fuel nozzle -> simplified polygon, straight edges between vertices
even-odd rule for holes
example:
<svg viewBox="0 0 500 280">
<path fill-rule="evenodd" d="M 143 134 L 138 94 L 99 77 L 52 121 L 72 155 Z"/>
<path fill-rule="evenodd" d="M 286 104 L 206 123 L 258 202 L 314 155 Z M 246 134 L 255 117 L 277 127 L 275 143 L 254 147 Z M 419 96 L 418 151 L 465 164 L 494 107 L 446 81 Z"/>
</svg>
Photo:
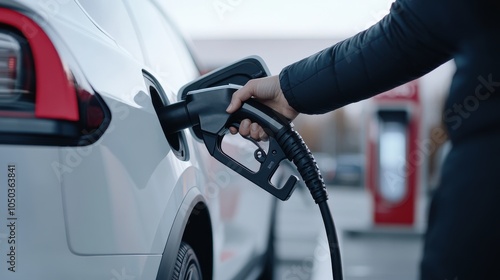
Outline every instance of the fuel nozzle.
<svg viewBox="0 0 500 280">
<path fill-rule="evenodd" d="M 288 158 L 276 139 L 282 133 L 291 129 L 291 124 L 282 116 L 268 107 L 254 100 L 247 100 L 239 110 L 232 114 L 227 113 L 226 109 L 230 102 L 232 95 L 240 86 L 228 85 L 199 90 L 189 92 L 182 101 L 160 108 L 157 112 L 162 126 L 167 134 L 174 133 L 186 128 L 197 127 L 201 131 L 203 142 L 212 156 L 222 163 L 270 193 L 282 200 L 287 200 L 293 191 L 298 180 L 297 176 L 290 176 L 284 186 L 278 188 L 272 184 L 271 180 L 281 161 Z M 222 149 L 222 139 L 228 132 L 228 128 L 232 126 L 238 127 L 240 122 L 247 118 L 260 124 L 269 136 L 269 150 L 267 154 L 259 148 L 254 154 L 255 158 L 260 164 L 259 170 L 255 172 L 228 155 Z"/>
<path fill-rule="evenodd" d="M 189 127 L 198 127 L 198 131 L 201 131 L 203 142 L 212 156 L 225 165 L 270 193 L 282 200 L 287 200 L 291 195 L 298 179 L 295 175 L 290 176 L 284 186 L 276 187 L 271 183 L 271 179 L 279 166 L 280 162 L 287 159 L 294 163 L 315 201 L 319 205 L 324 220 L 330 247 L 333 274 L 335 280 L 342 280 L 342 271 L 340 261 L 340 253 L 332 217 L 327 204 L 328 197 L 325 185 L 317 165 L 312 154 L 299 134 L 293 129 L 293 125 L 282 115 L 253 99 L 248 100 L 242 104 L 241 108 L 232 114 L 227 114 L 226 109 L 230 102 L 233 94 L 240 86 L 227 85 L 199 90 L 189 92 L 183 101 L 160 108 L 157 112 L 162 126 L 166 133 L 174 133 Z M 223 152 L 222 147 L 222 140 L 231 126 L 237 127 L 243 119 L 248 119 L 259 124 L 269 136 L 269 148 L 267 152 L 259 148 L 255 151 L 254 157 L 261 164 L 257 172 L 253 171 Z"/>
<path fill-rule="evenodd" d="M 158 115 L 161 123 L 167 134 L 171 134 L 179 131 L 183 129 L 198 126 L 202 127 L 206 131 L 213 133 L 217 133 L 224 128 L 230 117 L 230 115 L 225 111 L 231 100 L 232 93 L 239 88 L 235 85 L 222 86 L 192 91 L 187 94 L 184 100 L 164 107 L 158 110 Z"/>
<path fill-rule="evenodd" d="M 314 187 L 310 190 L 316 202 L 327 200 L 326 190 L 320 174 L 318 179 L 319 170 L 309 150 L 298 133 L 294 130 L 292 125 L 285 117 L 268 107 L 255 100 L 250 99 L 243 103 L 240 109 L 232 114 L 227 114 L 226 109 L 230 102 L 232 95 L 240 86 L 227 85 L 188 92 L 183 101 L 166 106 L 157 111 L 163 127 L 167 133 L 174 133 L 186 128 L 198 126 L 202 134 L 203 141 L 212 156 L 241 175 L 282 200 L 287 200 L 293 191 L 298 180 L 297 176 L 290 176 L 284 186 L 276 187 L 271 183 L 271 179 L 282 160 L 287 159 L 295 163 L 306 184 L 313 182 Z M 228 128 L 232 126 L 237 127 L 243 119 L 248 119 L 259 124 L 269 136 L 269 149 L 267 153 L 259 149 L 254 154 L 256 160 L 261 163 L 259 170 L 254 172 L 222 151 L 221 145 L 223 137 L 227 134 Z"/>
</svg>

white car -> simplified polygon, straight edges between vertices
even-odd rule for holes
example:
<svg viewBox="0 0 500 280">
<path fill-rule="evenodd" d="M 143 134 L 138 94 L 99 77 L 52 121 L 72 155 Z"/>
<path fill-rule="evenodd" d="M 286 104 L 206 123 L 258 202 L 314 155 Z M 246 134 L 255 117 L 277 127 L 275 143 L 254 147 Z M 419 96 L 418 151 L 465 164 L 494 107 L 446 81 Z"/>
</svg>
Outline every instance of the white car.
<svg viewBox="0 0 500 280">
<path fill-rule="evenodd" d="M 271 278 L 273 254 L 273 229 L 276 199 L 211 158 L 203 143 L 188 129 L 166 138 L 154 108 L 178 101 L 178 90 L 198 76 L 198 70 L 184 42 L 172 26 L 161 5 L 152 0 L 0 0 L 0 280 L 48 279 L 52 280 L 215 279 L 242 279 Z M 237 157 L 245 158 L 247 141 L 233 137 L 224 144 Z M 260 73 L 232 73 L 224 82 L 239 82 Z"/>
</svg>

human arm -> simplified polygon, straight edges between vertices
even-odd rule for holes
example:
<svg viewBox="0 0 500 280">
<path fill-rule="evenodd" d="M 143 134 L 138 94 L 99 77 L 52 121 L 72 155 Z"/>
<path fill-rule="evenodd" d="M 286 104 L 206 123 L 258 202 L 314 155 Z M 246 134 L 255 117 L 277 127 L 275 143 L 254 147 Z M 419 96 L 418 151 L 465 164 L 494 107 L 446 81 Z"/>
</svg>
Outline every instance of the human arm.
<svg viewBox="0 0 500 280">
<path fill-rule="evenodd" d="M 454 51 L 456 31 L 448 29 L 452 27 L 461 28 L 459 24 L 454 27 L 455 15 L 454 10 L 458 4 L 454 3 L 450 0 L 400 0 L 393 4 L 389 15 L 370 28 L 333 46 L 284 68 L 280 73 L 278 83 L 286 102 L 273 104 L 272 108 L 279 111 L 279 107 L 288 106 L 298 112 L 312 114 L 324 113 L 372 96 L 419 77 L 427 73 L 451 58 Z M 246 98 L 255 97 L 263 101 L 266 97 L 257 90 L 259 81 L 252 81 L 233 95 L 232 108 L 227 112 L 233 112 Z M 247 131 L 241 135 L 248 135 Z"/>
<path fill-rule="evenodd" d="M 446 7 L 453 5 L 446 1 L 414 0 L 401 0 L 394 3 L 389 14 L 370 28 L 354 36 L 284 68 L 280 74 L 280 86 L 289 104 L 299 112 L 310 114 L 326 113 L 351 103 L 365 99 L 405 83 L 426 74 L 451 58 L 454 46 L 453 37 L 448 37 L 447 33 L 457 33 L 447 29 L 450 25 L 444 25 L 444 21 L 453 21 L 453 10 Z"/>
</svg>

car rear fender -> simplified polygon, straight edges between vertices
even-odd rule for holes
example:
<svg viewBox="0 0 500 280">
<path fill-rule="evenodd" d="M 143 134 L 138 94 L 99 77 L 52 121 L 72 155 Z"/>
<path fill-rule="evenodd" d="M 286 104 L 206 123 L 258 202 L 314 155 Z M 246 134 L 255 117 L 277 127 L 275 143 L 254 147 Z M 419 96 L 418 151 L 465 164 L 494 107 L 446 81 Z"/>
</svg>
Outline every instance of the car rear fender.
<svg viewBox="0 0 500 280">
<path fill-rule="evenodd" d="M 205 200 L 198 188 L 191 188 L 185 196 L 176 215 L 167 240 L 156 279 L 159 280 L 171 279 L 176 261 L 177 253 L 179 249 L 181 241 L 185 240 L 186 236 L 186 229 L 191 218 L 195 216 L 203 216 L 209 219 L 205 221 L 210 226 L 203 231 L 204 236 L 212 239 L 212 235 L 211 222 L 208 208 Z M 202 256 L 201 263 L 204 274 L 204 279 L 211 279 L 213 250 L 212 244 L 205 244 L 209 252 L 196 252 L 198 257 Z"/>
</svg>

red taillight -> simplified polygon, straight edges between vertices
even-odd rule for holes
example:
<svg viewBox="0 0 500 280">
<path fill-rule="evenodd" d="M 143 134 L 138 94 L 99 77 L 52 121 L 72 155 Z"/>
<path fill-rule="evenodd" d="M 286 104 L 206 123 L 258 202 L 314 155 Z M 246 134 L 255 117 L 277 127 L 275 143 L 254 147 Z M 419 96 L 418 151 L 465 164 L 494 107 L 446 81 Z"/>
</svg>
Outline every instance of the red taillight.
<svg viewBox="0 0 500 280">
<path fill-rule="evenodd" d="M 17 61 L 18 61 L 17 57 L 13 56 L 9 57 L 8 56 L 7 64 L 8 74 L 7 72 L 7 77 L 13 80 L 16 80 L 17 76 L 17 71 L 18 73 L 17 66 Z"/>
<path fill-rule="evenodd" d="M 9 57 L 8 60 L 8 67 L 9 73 L 11 76 L 11 78 L 15 78 L 16 74 L 16 69 L 17 61 L 16 57 Z"/>
<path fill-rule="evenodd" d="M 34 67 L 36 78 L 36 93 L 35 114 L 37 118 L 59 119 L 73 121 L 78 121 L 79 117 L 75 90 L 70 83 L 66 72 L 55 48 L 51 41 L 44 31 L 32 20 L 28 17 L 22 14 L 12 10 L 0 8 L 0 23 L 13 30 L 25 38 L 33 56 Z"/>
<path fill-rule="evenodd" d="M 8 29 L 0 28 L 0 110 L 4 116 L 8 112 L 15 115 L 22 115 L 29 117 L 34 116 L 34 84 L 32 72 L 33 71 L 31 53 L 27 45 L 27 41 L 17 33 Z"/>
<path fill-rule="evenodd" d="M 36 23 L 26 16 L 13 10 L 0 8 L 0 24 L 4 27 L 0 31 L 0 56 L 3 60 L 7 71 L 3 74 L 11 78 L 4 78 L 3 91 L 10 100 L 15 95 L 21 99 L 24 94 L 36 94 L 34 110 L 36 118 L 42 118 L 78 121 L 79 117 L 75 89 L 71 84 L 57 52 L 51 41 L 45 33 Z M 34 83 L 34 89 L 30 89 L 30 83 Z M 36 76 L 36 81 L 29 80 Z"/>
<path fill-rule="evenodd" d="M 78 98 L 80 106 L 80 121 L 82 124 L 82 134 L 88 134 L 93 132 L 100 128 L 103 123 L 106 119 L 106 113 L 103 109 L 102 101 L 96 98 L 96 95 L 89 93 L 89 91 L 80 88 L 78 91 Z"/>
<path fill-rule="evenodd" d="M 16 77 L 17 67 L 17 61 L 21 54 L 21 47 L 19 43 L 11 36 L 4 34 L 0 33 L 0 98 L 10 96 L 16 89 L 16 84 L 18 84 Z"/>
<path fill-rule="evenodd" d="M 77 67 L 65 67 L 54 45 L 45 32 L 30 18 L 16 11 L 0 8 L 0 144 L 4 139 L 9 139 L 9 143 L 23 135 L 29 135 L 31 140 L 35 134 L 53 138 L 56 145 L 58 137 L 72 140 L 64 143 L 89 144 L 88 140 L 81 140 L 100 128 L 99 134 L 109 121 L 109 112 L 101 99 L 87 86 L 82 88 L 70 70 Z M 95 135 L 92 139 L 98 139 Z"/>
</svg>

